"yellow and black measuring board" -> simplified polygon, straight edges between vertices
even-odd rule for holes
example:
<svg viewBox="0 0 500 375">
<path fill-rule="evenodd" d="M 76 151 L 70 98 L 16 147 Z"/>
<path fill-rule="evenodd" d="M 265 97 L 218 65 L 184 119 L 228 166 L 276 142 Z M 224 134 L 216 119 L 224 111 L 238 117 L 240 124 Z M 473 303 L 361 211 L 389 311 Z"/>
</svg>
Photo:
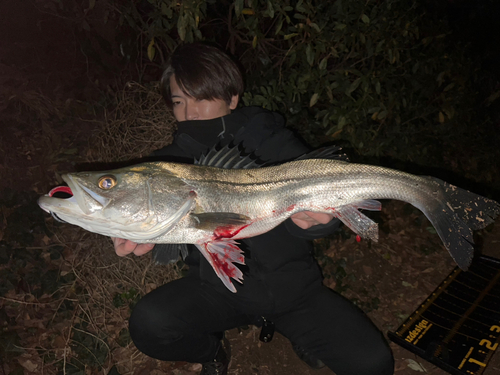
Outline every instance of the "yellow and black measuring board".
<svg viewBox="0 0 500 375">
<path fill-rule="evenodd" d="M 485 256 L 477 256 L 468 271 L 462 271 L 457 267 L 450 274 L 438 287 L 396 331 L 388 333 L 389 338 L 396 343 L 441 368 L 450 374 L 463 375 L 481 375 L 491 357 L 499 345 L 500 337 L 500 260 Z"/>
</svg>

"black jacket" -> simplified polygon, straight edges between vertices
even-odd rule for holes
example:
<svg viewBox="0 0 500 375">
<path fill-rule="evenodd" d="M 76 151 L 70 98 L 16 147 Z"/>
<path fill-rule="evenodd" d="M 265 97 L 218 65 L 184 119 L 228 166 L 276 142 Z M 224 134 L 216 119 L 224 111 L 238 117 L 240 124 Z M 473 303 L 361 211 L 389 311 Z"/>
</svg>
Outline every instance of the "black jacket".
<svg viewBox="0 0 500 375">
<path fill-rule="evenodd" d="M 322 237 L 335 231 L 339 225 L 339 220 L 332 220 L 329 224 L 316 226 L 307 230 L 300 229 L 289 219 L 276 228 L 262 235 L 239 241 L 240 247 L 244 252 L 246 265 L 240 267 L 244 274 L 243 286 L 234 281 L 237 291 L 236 298 L 254 300 L 256 295 L 263 294 L 279 304 L 279 296 L 295 293 L 321 282 L 321 272 L 312 255 L 312 239 Z M 224 145 L 231 142 L 242 145 L 246 152 L 255 154 L 262 162 L 283 162 L 292 160 L 310 151 L 303 142 L 284 126 L 284 119 L 279 114 L 256 107 L 244 107 L 226 116 L 211 120 L 184 121 L 178 124 L 178 130 L 172 144 L 154 153 L 155 156 L 165 160 L 190 163 L 216 144 Z M 190 267 L 189 276 L 199 277 L 222 291 L 226 289 L 209 264 L 200 254 L 198 250 L 193 246 L 186 260 Z"/>
</svg>

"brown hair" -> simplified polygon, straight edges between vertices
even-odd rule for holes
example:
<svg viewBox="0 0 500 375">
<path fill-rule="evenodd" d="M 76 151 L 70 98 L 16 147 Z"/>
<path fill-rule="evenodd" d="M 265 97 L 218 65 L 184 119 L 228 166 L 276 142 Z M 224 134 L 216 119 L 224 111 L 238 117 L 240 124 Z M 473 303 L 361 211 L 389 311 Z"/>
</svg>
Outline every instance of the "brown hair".
<svg viewBox="0 0 500 375">
<path fill-rule="evenodd" d="M 162 93 L 168 105 L 172 106 L 170 86 L 170 77 L 175 74 L 175 80 L 185 94 L 200 100 L 208 100 L 221 99 L 229 104 L 233 96 L 238 95 L 241 97 L 244 87 L 242 75 L 237 65 L 228 55 L 218 48 L 206 44 L 198 43 L 191 43 L 179 47 L 174 51 L 169 60 L 161 79 L 161 87 Z"/>
</svg>

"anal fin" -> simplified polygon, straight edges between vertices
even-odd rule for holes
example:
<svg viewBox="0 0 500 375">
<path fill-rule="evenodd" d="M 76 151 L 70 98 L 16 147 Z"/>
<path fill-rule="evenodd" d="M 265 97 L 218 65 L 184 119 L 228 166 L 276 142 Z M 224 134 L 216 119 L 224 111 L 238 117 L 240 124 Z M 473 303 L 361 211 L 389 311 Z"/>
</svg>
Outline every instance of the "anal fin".
<svg viewBox="0 0 500 375">
<path fill-rule="evenodd" d="M 358 203 L 337 208 L 333 214 L 354 232 L 363 238 L 367 238 L 377 242 L 378 240 L 378 224 L 376 223 L 357 209 L 374 210 L 380 210 L 381 206 L 380 202 L 373 200 L 366 200 Z"/>
</svg>

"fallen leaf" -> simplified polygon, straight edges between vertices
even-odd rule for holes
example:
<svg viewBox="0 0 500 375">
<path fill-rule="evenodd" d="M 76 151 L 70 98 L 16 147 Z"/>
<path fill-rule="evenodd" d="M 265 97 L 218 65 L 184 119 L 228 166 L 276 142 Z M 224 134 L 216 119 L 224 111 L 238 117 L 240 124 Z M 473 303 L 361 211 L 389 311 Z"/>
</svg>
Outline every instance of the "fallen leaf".
<svg viewBox="0 0 500 375">
<path fill-rule="evenodd" d="M 198 372 L 200 372 L 202 368 L 202 364 L 198 363 L 196 363 L 189 367 L 189 371 Z"/>
<path fill-rule="evenodd" d="M 51 241 L 51 239 L 46 235 L 44 235 L 42 239 L 42 242 L 45 243 L 43 244 L 47 246 Z"/>
<path fill-rule="evenodd" d="M 422 372 L 426 372 L 426 371 L 422 364 L 419 363 L 412 359 L 408 359 L 408 367 L 413 370 L 415 371 Z"/>
<path fill-rule="evenodd" d="M 28 371 L 30 372 L 34 372 L 37 370 L 38 366 L 38 364 L 33 363 L 30 359 L 26 359 L 21 357 L 19 360 L 20 365 Z"/>
<path fill-rule="evenodd" d="M 67 344 L 67 340 L 61 336 L 59 335 L 53 340 L 52 345 L 52 347 L 55 348 L 65 348 Z"/>
<path fill-rule="evenodd" d="M 372 273 L 372 268 L 369 266 L 363 265 L 362 267 L 365 274 L 369 276 L 372 275 L 373 271 Z"/>
</svg>

